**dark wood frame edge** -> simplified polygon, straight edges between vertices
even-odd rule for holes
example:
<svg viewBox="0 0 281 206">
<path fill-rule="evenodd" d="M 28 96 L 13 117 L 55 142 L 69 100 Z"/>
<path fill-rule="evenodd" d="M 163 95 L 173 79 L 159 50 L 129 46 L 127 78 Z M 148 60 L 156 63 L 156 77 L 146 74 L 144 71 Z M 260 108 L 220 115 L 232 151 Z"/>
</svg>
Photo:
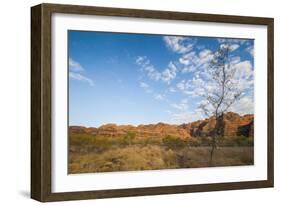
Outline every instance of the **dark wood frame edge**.
<svg viewBox="0 0 281 206">
<path fill-rule="evenodd" d="M 273 63 L 274 51 L 273 47 L 274 37 L 274 18 L 235 16 L 208 14 L 160 11 L 99 7 L 69 5 L 53 4 L 41 4 L 31 8 L 31 198 L 42 202 L 72 200 L 118 197 L 148 195 L 153 195 L 183 193 L 243 189 L 260 188 L 273 187 L 274 183 L 274 120 Z M 127 189 L 88 191 L 74 192 L 52 193 L 51 188 L 51 17 L 52 13 L 68 13 L 86 15 L 121 16 L 126 17 L 149 18 L 177 20 L 182 20 L 212 22 L 266 25 L 268 28 L 268 169 L 267 167 L 268 176 L 267 180 L 259 181 L 238 182 L 194 185 L 172 186 Z"/>
</svg>

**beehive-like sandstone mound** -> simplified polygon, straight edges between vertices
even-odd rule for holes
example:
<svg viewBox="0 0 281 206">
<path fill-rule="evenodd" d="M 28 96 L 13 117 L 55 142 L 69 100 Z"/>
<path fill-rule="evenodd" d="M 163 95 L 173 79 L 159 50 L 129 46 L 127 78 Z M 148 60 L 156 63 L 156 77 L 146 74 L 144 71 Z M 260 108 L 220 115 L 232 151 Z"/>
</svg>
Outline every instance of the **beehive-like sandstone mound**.
<svg viewBox="0 0 281 206">
<path fill-rule="evenodd" d="M 101 126 L 97 128 L 92 127 L 70 126 L 69 129 L 71 133 L 83 133 L 102 136 L 109 137 L 113 137 L 125 135 L 129 132 L 136 134 L 136 138 L 149 138 L 153 137 L 158 138 L 162 138 L 168 135 L 174 136 L 179 138 L 186 139 L 191 137 L 206 136 L 212 136 L 216 125 L 216 121 L 214 117 L 213 117 L 202 120 L 199 120 L 191 123 L 185 124 L 177 125 L 162 123 L 133 126 L 131 125 L 126 125 L 106 124 Z M 244 136 L 249 137 L 254 135 L 254 115 L 250 114 L 245 115 L 241 116 L 238 113 L 229 112 L 224 115 L 222 122 L 222 130 L 224 136 Z"/>
</svg>

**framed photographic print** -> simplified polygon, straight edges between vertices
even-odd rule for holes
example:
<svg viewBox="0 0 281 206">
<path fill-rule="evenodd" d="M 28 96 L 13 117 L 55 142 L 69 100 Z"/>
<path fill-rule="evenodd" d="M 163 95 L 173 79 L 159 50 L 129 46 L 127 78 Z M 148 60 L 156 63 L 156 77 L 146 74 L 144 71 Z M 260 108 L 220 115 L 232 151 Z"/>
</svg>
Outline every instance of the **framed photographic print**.
<svg viewBox="0 0 281 206">
<path fill-rule="evenodd" d="M 274 172 L 273 163 L 274 146 L 273 137 L 273 19 L 269 18 L 160 11 L 49 4 L 41 4 L 31 8 L 31 78 L 31 197 L 42 202 L 130 196 L 196 192 L 273 187 Z"/>
</svg>

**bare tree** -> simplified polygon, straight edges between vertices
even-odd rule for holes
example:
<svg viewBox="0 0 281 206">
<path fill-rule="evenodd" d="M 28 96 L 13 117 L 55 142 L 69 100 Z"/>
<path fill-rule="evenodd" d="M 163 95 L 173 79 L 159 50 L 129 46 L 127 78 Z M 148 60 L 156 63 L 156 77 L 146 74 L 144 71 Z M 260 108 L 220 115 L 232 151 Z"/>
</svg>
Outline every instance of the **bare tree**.
<svg viewBox="0 0 281 206">
<path fill-rule="evenodd" d="M 217 142 L 218 138 L 224 135 L 224 127 L 223 123 L 224 113 L 228 111 L 229 107 L 236 101 L 241 97 L 242 91 L 236 86 L 237 82 L 234 77 L 235 73 L 235 67 L 231 66 L 231 61 L 230 54 L 232 50 L 231 45 L 226 43 L 221 45 L 217 51 L 213 53 L 212 59 L 206 72 L 207 72 L 209 79 L 205 85 L 209 88 L 205 90 L 205 94 L 203 94 L 204 100 L 199 107 L 207 116 L 215 118 L 216 124 L 212 136 L 210 156 L 210 165 L 212 165 L 213 156 L 214 152 L 217 147 Z"/>
</svg>

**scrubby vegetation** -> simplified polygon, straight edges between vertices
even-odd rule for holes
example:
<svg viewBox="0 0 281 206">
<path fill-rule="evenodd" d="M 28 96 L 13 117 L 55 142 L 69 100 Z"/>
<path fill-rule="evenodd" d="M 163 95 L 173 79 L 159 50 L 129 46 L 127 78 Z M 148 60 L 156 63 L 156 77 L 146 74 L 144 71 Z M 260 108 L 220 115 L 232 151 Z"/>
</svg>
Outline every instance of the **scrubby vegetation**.
<svg viewBox="0 0 281 206">
<path fill-rule="evenodd" d="M 208 157 L 211 149 L 211 137 L 191 137 L 187 139 L 183 139 L 171 135 L 167 135 L 161 138 L 155 137 L 138 138 L 135 132 L 129 130 L 126 134 L 118 136 L 110 137 L 101 136 L 83 133 L 70 133 L 69 138 L 69 162 L 68 167 L 70 173 L 106 172 L 115 171 L 144 170 L 166 169 L 179 168 L 184 168 L 209 167 Z M 246 165 L 253 164 L 253 137 L 236 136 L 238 137 L 224 137 L 218 139 L 218 147 L 214 154 L 212 166 L 223 166 Z"/>
</svg>

